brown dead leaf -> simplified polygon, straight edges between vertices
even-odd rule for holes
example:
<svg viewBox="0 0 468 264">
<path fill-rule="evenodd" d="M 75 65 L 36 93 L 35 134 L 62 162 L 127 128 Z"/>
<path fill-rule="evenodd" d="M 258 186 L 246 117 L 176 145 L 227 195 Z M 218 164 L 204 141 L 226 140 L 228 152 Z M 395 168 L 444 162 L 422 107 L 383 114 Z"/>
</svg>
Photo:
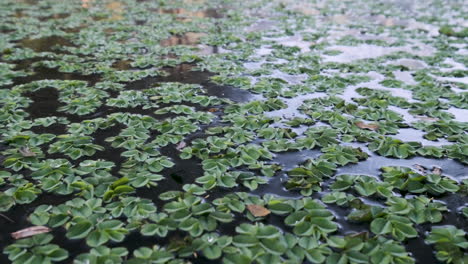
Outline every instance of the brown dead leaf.
<svg viewBox="0 0 468 264">
<path fill-rule="evenodd" d="M 432 173 L 438 175 L 442 175 L 442 169 L 438 167 L 433 167 Z"/>
<path fill-rule="evenodd" d="M 209 111 L 207 112 L 215 112 L 219 110 L 220 109 L 215 108 L 211 108 L 207 110 Z"/>
<path fill-rule="evenodd" d="M 29 148 L 30 147 L 21 147 L 19 150 L 19 151 L 22 155 L 24 157 L 32 157 L 36 156 L 36 153 L 32 152 Z"/>
<path fill-rule="evenodd" d="M 177 151 L 178 150 L 180 150 L 184 148 L 185 146 L 186 148 L 186 142 L 182 141 L 176 146 Z"/>
<path fill-rule="evenodd" d="M 247 204 L 247 209 L 256 217 L 262 217 L 267 215 L 271 213 L 271 211 L 260 205 L 250 204 L 248 206 Z"/>
<path fill-rule="evenodd" d="M 360 128 L 364 129 L 368 129 L 374 131 L 378 130 L 379 126 L 376 124 L 367 124 L 363 122 L 359 121 L 354 124 Z"/>
<path fill-rule="evenodd" d="M 19 239 L 33 236 L 38 234 L 47 233 L 51 231 L 51 229 L 47 227 L 43 226 L 32 226 L 34 227 L 30 227 L 11 233 L 11 236 L 15 239 Z"/>
</svg>

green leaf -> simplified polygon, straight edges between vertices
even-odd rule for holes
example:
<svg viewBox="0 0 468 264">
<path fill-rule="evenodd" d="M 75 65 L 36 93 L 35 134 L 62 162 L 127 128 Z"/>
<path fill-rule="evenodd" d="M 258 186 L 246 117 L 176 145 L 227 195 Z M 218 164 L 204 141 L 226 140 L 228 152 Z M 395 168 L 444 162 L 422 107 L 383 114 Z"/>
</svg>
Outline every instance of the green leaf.
<svg viewBox="0 0 468 264">
<path fill-rule="evenodd" d="M 71 226 L 67 233 L 66 232 L 66 237 L 70 239 L 77 239 L 86 237 L 91 230 L 92 230 L 93 226 L 91 222 L 84 220 L 80 220 L 80 221 L 75 224 L 76 225 Z"/>
</svg>

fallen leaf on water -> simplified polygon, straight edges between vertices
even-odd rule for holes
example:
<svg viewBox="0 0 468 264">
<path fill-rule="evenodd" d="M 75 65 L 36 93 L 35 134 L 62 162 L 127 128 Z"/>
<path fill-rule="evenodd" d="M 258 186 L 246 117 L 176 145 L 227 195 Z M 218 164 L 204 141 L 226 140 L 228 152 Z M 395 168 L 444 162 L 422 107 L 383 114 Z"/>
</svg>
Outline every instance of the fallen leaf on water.
<svg viewBox="0 0 468 264">
<path fill-rule="evenodd" d="M 432 171 L 432 173 L 438 175 L 442 175 L 442 169 L 437 167 L 434 167 Z"/>
<path fill-rule="evenodd" d="M 24 157 L 32 157 L 36 156 L 36 153 L 32 152 L 29 148 L 30 147 L 23 147 L 19 149 L 19 151 L 23 156 Z"/>
<path fill-rule="evenodd" d="M 11 233 L 11 236 L 15 239 L 19 239 L 28 237 L 33 236 L 38 234 L 47 233 L 51 231 L 51 229 L 47 227 L 43 226 L 35 226 L 27 228 Z"/>
<path fill-rule="evenodd" d="M 271 213 L 271 211 L 260 205 L 250 204 L 248 206 L 247 204 L 247 209 L 256 217 L 262 217 L 267 215 Z"/>
<path fill-rule="evenodd" d="M 420 172 L 424 174 L 426 173 L 426 168 L 425 168 L 422 166 L 418 164 L 414 164 L 413 166 Z"/>
<path fill-rule="evenodd" d="M 186 142 L 182 141 L 176 146 L 177 151 L 178 150 L 180 150 L 184 148 L 185 146 L 186 148 Z"/>
<path fill-rule="evenodd" d="M 361 122 L 356 122 L 355 125 L 359 127 L 359 128 L 372 130 L 374 131 L 378 130 L 379 126 L 376 124 L 364 124 L 366 123 L 359 121 Z"/>
<path fill-rule="evenodd" d="M 216 108 L 211 108 L 207 110 L 209 111 L 207 112 L 215 112 L 219 110 Z"/>
</svg>

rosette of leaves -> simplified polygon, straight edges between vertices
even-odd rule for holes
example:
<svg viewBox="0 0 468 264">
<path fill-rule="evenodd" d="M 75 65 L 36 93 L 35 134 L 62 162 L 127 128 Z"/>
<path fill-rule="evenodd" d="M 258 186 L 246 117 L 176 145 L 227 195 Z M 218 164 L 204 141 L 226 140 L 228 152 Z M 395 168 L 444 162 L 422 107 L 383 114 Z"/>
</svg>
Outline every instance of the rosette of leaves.
<svg viewBox="0 0 468 264">
<path fill-rule="evenodd" d="M 19 70 L 21 71 L 14 70 L 15 66 L 14 64 L 10 64 L 2 62 L 0 64 L 0 77 L 1 75 L 0 82 L 0 87 L 12 84 L 15 77 L 26 76 L 27 74 L 26 72 Z"/>
<path fill-rule="evenodd" d="M 114 107 L 123 108 L 134 108 L 140 106 L 144 109 L 148 109 L 152 107 L 157 107 L 158 105 L 150 100 L 148 95 L 146 95 L 143 91 L 127 90 L 123 90 L 125 91 L 120 91 L 118 96 L 114 98 L 109 98 L 106 103 L 106 105 Z"/>
<path fill-rule="evenodd" d="M 241 249 L 241 251 L 254 252 L 259 251 L 264 253 L 259 255 L 279 256 L 286 252 L 288 246 L 287 242 L 279 229 L 273 226 L 260 224 L 258 225 L 242 224 L 235 228 L 237 233 L 232 239 L 232 244 L 237 247 Z"/>
<path fill-rule="evenodd" d="M 231 114 L 229 115 L 224 115 L 222 118 L 222 122 L 228 122 L 232 123 L 232 126 L 236 128 L 241 128 L 245 130 L 253 131 L 258 129 L 267 127 L 276 120 L 280 120 L 277 118 L 272 118 L 261 114 L 259 115 L 247 115 L 235 114 Z"/>
<path fill-rule="evenodd" d="M 364 254 L 370 255 L 370 260 L 372 264 L 387 263 L 395 264 L 400 263 L 411 264 L 415 262 L 408 252 L 406 252 L 405 247 L 399 243 L 393 240 L 385 238 L 381 236 L 376 236 L 369 240 L 368 240 L 364 249 Z"/>
<path fill-rule="evenodd" d="M 148 218 L 152 215 L 158 210 L 151 200 L 139 198 L 140 197 L 123 197 L 117 201 L 106 205 L 106 207 L 114 218 L 117 218 L 123 216 L 127 217 L 129 223 L 132 220 L 136 221 Z"/>
<path fill-rule="evenodd" d="M 360 196 L 371 196 L 377 194 L 382 197 L 388 197 L 392 195 L 392 191 L 393 187 L 389 183 L 380 181 L 374 177 L 369 176 L 365 175 L 355 175 L 343 174 L 337 176 L 334 182 L 330 185 L 330 189 L 334 191 L 343 191 L 353 188 Z"/>
<path fill-rule="evenodd" d="M 367 120 L 375 121 L 384 120 L 392 122 L 399 122 L 403 121 L 403 116 L 391 110 L 386 109 L 382 108 L 364 108 L 359 110 L 355 112 L 355 117 Z"/>
<path fill-rule="evenodd" d="M 25 168 L 30 168 L 34 165 L 39 162 L 39 159 L 45 156 L 39 147 L 29 147 L 20 147 L 16 148 L 8 149 L 2 153 L 6 156 L 3 162 L 3 166 L 10 169 L 14 171 L 19 171 Z"/>
<path fill-rule="evenodd" d="M 334 232 L 338 229 L 338 225 L 332 221 L 334 218 L 333 214 L 317 200 L 313 200 L 309 198 L 304 198 L 301 202 L 297 204 L 292 213 L 285 218 L 285 224 L 293 227 L 293 233 L 298 236 L 306 236 L 318 240 L 322 238 L 326 238 L 328 234 Z"/>
<path fill-rule="evenodd" d="M 79 264 L 94 264 L 103 263 L 116 264 L 123 263 L 128 254 L 128 250 L 123 247 L 117 247 L 111 248 L 104 246 L 99 246 L 91 249 L 88 253 L 84 253 L 79 255 L 74 259 L 74 263 Z M 144 263 L 143 261 L 138 263 Z"/>
<path fill-rule="evenodd" d="M 345 193 L 346 192 L 339 192 L 335 191 L 326 194 L 322 196 L 321 201 L 327 204 L 330 203 L 334 203 L 340 206 L 348 207 L 352 201 L 353 201 L 357 198 L 354 195 Z"/>
<path fill-rule="evenodd" d="M 385 182 L 389 183 L 397 189 L 403 191 L 407 191 L 413 193 L 419 193 L 428 192 L 435 195 L 439 195 L 448 192 L 453 193 L 458 191 L 459 189 L 457 182 L 447 177 L 434 173 L 432 173 L 425 175 L 420 174 L 414 171 L 409 168 L 403 167 L 382 167 L 381 170 L 383 171 L 382 176 Z"/>
<path fill-rule="evenodd" d="M 85 160 L 81 162 L 80 162 L 79 166 L 74 169 L 74 173 L 84 176 L 84 175 L 88 176 L 97 177 L 107 177 L 111 176 L 111 175 L 110 171 L 113 166 L 114 168 L 114 163 L 110 161 L 102 160 Z"/>
<path fill-rule="evenodd" d="M 129 127 L 122 130 L 117 136 L 113 137 L 106 138 L 106 142 L 111 142 L 111 146 L 115 148 L 124 148 L 130 150 L 134 149 L 138 146 L 144 145 L 144 142 L 150 137 L 149 134 L 150 134 L 148 129 L 135 127 Z"/>
<path fill-rule="evenodd" d="M 63 179 L 66 177 L 70 179 L 74 178 L 74 172 L 71 164 L 68 160 L 62 159 L 48 159 L 38 163 L 34 164 L 31 168 L 32 172 L 30 176 L 41 183 L 41 189 L 42 189 L 48 192 L 56 192 L 62 194 L 68 194 L 73 191 L 68 186 L 63 184 Z"/>
<path fill-rule="evenodd" d="M 430 233 L 426 238 L 426 242 L 430 244 L 434 244 L 436 251 L 436 256 L 438 260 L 445 263 L 462 264 L 468 262 L 468 255 L 466 251 L 468 247 L 468 242 L 466 239 L 466 232 L 453 226 L 441 226 L 439 227 L 433 227 Z"/>
<path fill-rule="evenodd" d="M 90 156 L 94 155 L 98 151 L 103 151 L 104 147 L 92 143 L 94 139 L 89 136 L 83 136 L 68 134 L 64 134 L 66 135 L 61 135 L 57 136 L 57 141 L 50 145 L 48 151 L 50 154 L 57 153 L 62 153 L 74 160 L 75 160 L 83 156 Z"/>
<path fill-rule="evenodd" d="M 453 120 L 447 121 L 443 120 L 439 120 L 434 122 L 418 122 L 413 124 L 414 128 L 420 129 L 426 132 L 424 138 L 431 140 L 436 140 L 439 138 L 443 138 L 460 135 L 465 133 L 468 128 L 468 124 L 463 122 L 458 122 Z"/>
<path fill-rule="evenodd" d="M 381 156 L 399 158 L 405 159 L 412 156 L 416 153 L 417 149 L 421 147 L 421 143 L 415 142 L 404 142 L 398 139 L 394 139 L 389 137 L 383 137 L 385 138 L 377 139 L 368 145 L 369 150 L 376 152 Z"/>
<path fill-rule="evenodd" d="M 226 132 L 224 136 L 224 137 L 228 139 L 227 141 L 231 141 L 237 144 L 241 144 L 249 142 L 253 140 L 255 136 L 253 132 L 236 127 L 226 127 Z"/>
<path fill-rule="evenodd" d="M 312 127 L 307 129 L 304 133 L 305 137 L 301 137 L 296 139 L 295 147 L 298 149 L 312 149 L 318 146 L 323 148 L 332 145 L 338 144 L 340 142 L 337 140 L 339 137 L 337 131 L 331 128 L 324 126 L 317 127 Z"/>
<path fill-rule="evenodd" d="M 458 108 L 464 109 L 468 109 L 468 92 L 462 92 L 460 93 L 454 94 L 451 96 L 450 97 L 450 104 Z"/>
<path fill-rule="evenodd" d="M 223 252 L 227 253 L 229 252 L 234 253 L 236 250 L 234 246 L 230 246 L 233 240 L 233 237 L 227 236 L 221 236 L 216 233 L 207 233 L 200 237 L 195 239 L 192 243 L 193 251 L 200 251 L 206 258 L 211 260 L 220 258 Z"/>
<path fill-rule="evenodd" d="M 68 252 L 57 245 L 50 243 L 53 238 L 53 236 L 49 234 L 39 234 L 31 237 L 18 240 L 6 247 L 4 249 L 3 253 L 7 254 L 9 259 L 12 264 L 33 263 L 42 263 L 47 264 L 59 262 L 64 260 L 68 258 Z"/>
<path fill-rule="evenodd" d="M 353 234 L 342 237 L 336 236 L 329 237 L 327 240 L 327 244 L 336 250 L 327 257 L 327 264 L 338 263 L 348 264 L 349 263 L 371 263 L 375 264 L 382 263 L 393 263 L 391 264 L 401 263 L 410 264 L 414 263 L 414 259 L 409 256 L 404 247 L 396 243 L 392 240 L 385 239 L 384 237 L 379 237 L 367 238 L 367 233 L 360 233 L 356 234 Z"/>
<path fill-rule="evenodd" d="M 252 172 L 234 171 L 233 172 L 219 173 L 206 173 L 202 176 L 197 178 L 196 183 L 203 184 L 203 188 L 208 190 L 218 186 L 226 188 L 232 188 L 238 185 L 238 181 L 239 182 L 251 190 L 257 189 L 259 184 L 266 184 L 268 181 L 261 176 L 258 176 Z"/>
<path fill-rule="evenodd" d="M 388 206 L 386 210 L 390 213 L 399 215 L 406 216 L 412 221 L 416 224 L 420 224 L 429 222 L 432 223 L 437 223 L 441 221 L 443 217 L 442 213 L 448 210 L 444 204 L 440 202 L 436 202 L 423 195 L 419 195 L 414 197 L 415 198 L 407 199 L 393 196 L 388 198 L 386 202 Z"/>
<path fill-rule="evenodd" d="M 164 210 L 171 220 L 176 223 L 178 229 L 188 232 L 193 237 L 198 237 L 205 231 L 214 231 L 218 225 L 218 222 L 232 222 L 232 216 L 228 213 L 217 211 L 210 203 L 202 202 L 202 198 L 189 194 L 183 196 L 169 197 L 166 199 L 172 199 L 177 198 L 176 200 L 169 202 L 164 205 Z M 158 226 L 154 226 L 154 228 L 158 228 Z"/>
<path fill-rule="evenodd" d="M 361 160 L 367 160 L 368 154 L 364 152 L 359 148 L 355 148 L 346 146 L 337 145 L 333 145 L 321 149 L 324 153 L 319 158 L 320 160 L 324 160 L 335 164 L 340 166 L 344 166 L 350 163 L 357 163 Z"/>
<path fill-rule="evenodd" d="M 430 100 L 432 101 L 427 101 L 419 103 L 420 102 L 413 103 L 411 108 L 408 112 L 413 115 L 423 116 L 427 116 L 443 120 L 450 120 L 454 118 L 454 115 L 448 112 L 442 111 L 439 109 L 448 109 L 448 105 L 437 100 Z"/>
<path fill-rule="evenodd" d="M 178 135 L 186 135 L 194 132 L 198 130 L 200 128 L 189 119 L 191 118 L 180 116 L 175 118 L 169 119 L 167 119 L 156 124 L 153 128 L 158 131 L 162 133 L 170 133 Z"/>
<path fill-rule="evenodd" d="M 91 219 L 80 217 L 74 217 L 69 224 L 71 224 L 65 236 L 70 239 L 79 239 L 86 238 L 86 242 L 88 246 L 92 247 L 96 247 L 102 245 L 106 243 L 110 240 L 116 242 L 120 242 L 124 240 L 125 236 L 129 231 L 124 227 L 124 223 L 118 220 L 111 220 L 97 219 L 93 216 Z"/>
<path fill-rule="evenodd" d="M 444 150 L 445 149 L 434 146 L 423 146 L 417 150 L 417 153 L 422 156 L 429 157 L 441 158 L 442 157 L 445 155 Z"/>
<path fill-rule="evenodd" d="M 332 176 L 336 169 L 336 165 L 333 163 L 321 160 L 314 161 L 309 159 L 303 166 L 293 169 L 288 172 L 288 180 L 286 183 L 286 189 L 297 189 L 301 190 L 301 194 L 305 195 L 309 195 L 313 192 L 316 191 L 316 192 L 321 191 L 321 184 L 324 179 Z"/>
<path fill-rule="evenodd" d="M 98 107 L 102 105 L 102 99 L 108 97 L 109 95 L 107 92 L 100 90 L 88 87 L 84 88 L 77 88 L 73 87 L 67 90 L 61 88 L 60 92 L 59 101 L 65 104 L 65 105 L 58 108 L 58 111 L 66 112 L 71 114 L 84 115 L 94 112 Z"/>
<path fill-rule="evenodd" d="M 6 177 L 8 175 L 9 179 L 8 186 L 9 188 L 1 192 L 0 193 L 0 211 L 7 211 L 16 204 L 28 204 L 34 201 L 42 192 L 40 188 L 32 183 L 24 179 L 22 175 L 12 175 L 6 171 L 1 174 Z"/>
<path fill-rule="evenodd" d="M 97 131 L 99 129 L 105 129 L 114 126 L 116 123 L 113 117 L 108 116 L 107 118 L 99 118 L 84 120 L 82 122 L 78 123 L 72 123 L 68 125 L 68 131 L 70 134 L 83 135 L 90 135 Z"/>
<path fill-rule="evenodd" d="M 370 224 L 370 228 L 373 233 L 377 235 L 386 235 L 386 234 L 390 235 L 399 241 L 403 241 L 409 238 L 417 237 L 418 234 L 416 230 L 413 226 L 413 224 L 408 218 L 391 213 L 387 213 L 380 217 L 374 219 Z"/>
<path fill-rule="evenodd" d="M 126 196 L 126 195 L 135 191 L 135 189 L 127 184 L 129 183 L 129 179 L 127 177 L 123 177 L 119 179 L 110 184 L 106 192 L 104 193 L 103 198 L 104 201 L 108 201 L 113 199 L 117 197 L 121 197 Z"/>
<path fill-rule="evenodd" d="M 286 107 L 285 103 L 279 99 L 275 98 L 271 98 L 264 101 L 252 101 L 247 103 L 241 104 L 232 104 L 226 107 L 224 111 L 227 114 L 239 113 L 244 114 L 262 114 L 262 113 L 281 109 Z"/>
<path fill-rule="evenodd" d="M 263 159 L 271 160 L 273 157 L 272 153 L 266 148 L 260 146 L 256 144 L 249 144 L 245 145 L 241 145 L 235 149 L 229 149 L 226 154 L 226 157 L 229 157 L 229 161 L 232 167 L 236 167 L 244 165 L 250 166 L 253 165 L 258 164 L 259 161 Z"/>
<path fill-rule="evenodd" d="M 165 248 L 162 248 L 157 245 L 155 245 L 151 248 L 145 247 L 141 247 L 132 252 L 134 257 L 128 260 L 128 264 L 157 263 L 166 263 L 170 261 L 175 259 L 175 256 Z M 204 255 L 206 256 L 210 254 L 209 253 Z"/>
<path fill-rule="evenodd" d="M 280 78 L 267 77 L 263 77 L 259 78 L 256 84 L 250 85 L 250 79 L 247 77 L 238 77 L 232 78 L 229 82 L 235 81 L 235 85 L 228 83 L 229 85 L 233 85 L 241 88 L 245 87 L 251 91 L 255 93 L 259 93 L 271 98 L 275 98 L 282 94 L 286 86 L 287 82 Z"/>
<path fill-rule="evenodd" d="M 447 154 L 447 157 L 458 160 L 459 161 L 464 164 L 468 164 L 468 144 L 451 144 L 453 145 L 445 146 L 444 147 L 444 148 Z"/>
<path fill-rule="evenodd" d="M 264 128 L 260 129 L 257 131 L 257 135 L 262 138 L 271 140 L 274 139 L 290 139 L 294 138 L 298 135 L 290 129 L 289 128 L 269 127 L 268 128 Z"/>
</svg>

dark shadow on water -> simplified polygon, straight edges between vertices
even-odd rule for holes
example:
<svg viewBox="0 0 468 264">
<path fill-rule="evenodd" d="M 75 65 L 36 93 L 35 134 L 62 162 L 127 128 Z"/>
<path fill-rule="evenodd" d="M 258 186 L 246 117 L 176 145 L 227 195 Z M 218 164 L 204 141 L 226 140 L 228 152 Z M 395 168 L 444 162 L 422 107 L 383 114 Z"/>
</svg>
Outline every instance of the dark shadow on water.
<svg viewBox="0 0 468 264">
<path fill-rule="evenodd" d="M 46 37 L 35 39 L 24 39 L 19 42 L 23 47 L 29 48 L 35 51 L 36 52 L 40 52 L 55 51 L 60 47 L 67 46 L 69 47 L 74 46 L 72 42 L 63 37 L 59 36 L 48 36 L 50 37 Z"/>
<path fill-rule="evenodd" d="M 189 64 L 182 64 L 175 67 L 168 67 L 163 69 L 169 74 L 166 76 L 160 76 L 143 78 L 143 79 L 129 83 L 126 87 L 127 90 L 141 90 L 150 88 L 154 86 L 158 83 L 173 82 L 192 84 L 197 84 L 201 85 L 209 96 L 214 96 L 222 98 L 226 98 L 236 102 L 245 102 L 254 96 L 250 92 L 231 86 L 222 86 L 210 81 L 210 77 L 215 74 L 205 71 L 192 71 L 193 65 Z"/>
<path fill-rule="evenodd" d="M 52 80 L 78 80 L 87 81 L 89 84 L 91 86 L 98 82 L 100 78 L 98 74 L 84 75 L 76 73 L 68 73 L 60 72 L 57 68 L 37 67 L 34 70 L 34 74 L 28 76 L 15 78 L 14 81 L 15 85 L 25 84 L 34 81 L 49 79 Z"/>
</svg>

